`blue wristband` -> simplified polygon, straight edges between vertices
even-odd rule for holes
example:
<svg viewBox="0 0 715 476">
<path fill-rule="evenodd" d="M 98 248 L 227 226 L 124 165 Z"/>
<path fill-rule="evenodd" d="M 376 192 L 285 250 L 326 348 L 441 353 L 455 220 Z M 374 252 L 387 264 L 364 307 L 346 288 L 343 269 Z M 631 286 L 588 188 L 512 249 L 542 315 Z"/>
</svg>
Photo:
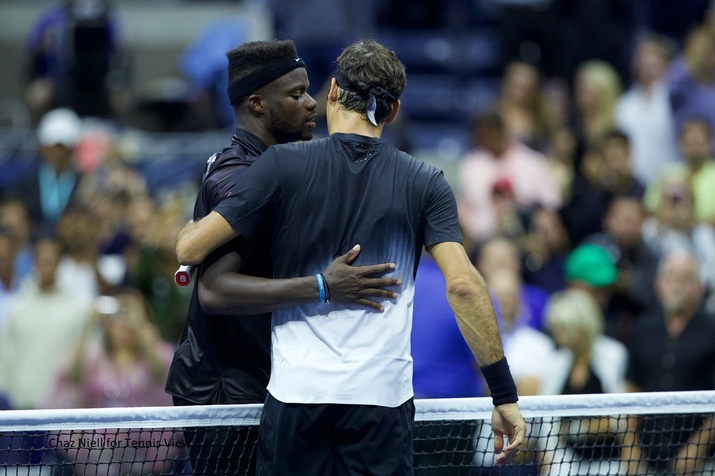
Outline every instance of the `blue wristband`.
<svg viewBox="0 0 715 476">
<path fill-rule="evenodd" d="M 518 396 L 516 386 L 510 371 L 509 366 L 505 357 L 492 364 L 480 368 L 490 390 L 494 406 L 509 403 L 514 403 L 518 401 Z"/>
<path fill-rule="evenodd" d="M 322 274 L 316 274 L 315 276 L 317 280 L 319 293 L 319 299 L 321 303 L 326 303 L 326 297 L 325 286 Z"/>
</svg>

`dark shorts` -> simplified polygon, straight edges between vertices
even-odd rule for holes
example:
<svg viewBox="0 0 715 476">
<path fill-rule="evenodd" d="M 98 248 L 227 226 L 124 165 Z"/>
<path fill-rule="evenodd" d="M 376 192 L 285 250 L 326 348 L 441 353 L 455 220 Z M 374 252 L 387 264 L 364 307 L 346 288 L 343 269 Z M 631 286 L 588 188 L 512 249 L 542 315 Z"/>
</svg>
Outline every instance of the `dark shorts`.
<svg viewBox="0 0 715 476">
<path fill-rule="evenodd" d="M 413 431 L 415 411 L 412 399 L 395 408 L 365 405 L 319 404 L 288 404 L 278 401 L 269 394 L 263 408 L 259 429 L 257 474 L 263 476 L 322 476 L 361 475 L 398 476 L 413 475 Z"/>
</svg>

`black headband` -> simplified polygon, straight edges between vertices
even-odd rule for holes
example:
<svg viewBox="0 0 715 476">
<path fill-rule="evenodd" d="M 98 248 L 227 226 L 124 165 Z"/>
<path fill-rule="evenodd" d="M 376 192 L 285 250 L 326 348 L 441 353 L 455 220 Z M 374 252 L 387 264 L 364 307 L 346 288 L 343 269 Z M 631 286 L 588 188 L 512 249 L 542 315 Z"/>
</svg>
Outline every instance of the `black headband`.
<svg viewBox="0 0 715 476">
<path fill-rule="evenodd" d="M 380 87 L 376 86 L 371 87 L 368 91 L 359 92 L 354 89 L 349 87 L 346 80 L 338 66 L 335 72 L 335 77 L 337 85 L 343 90 L 367 98 L 366 110 L 366 114 L 370 122 L 375 126 L 378 126 L 375 118 L 376 104 L 376 98 L 394 102 L 399 98 L 388 91 Z"/>
<path fill-rule="evenodd" d="M 394 95 L 385 89 L 376 86 L 372 87 L 367 91 L 361 92 L 354 89 L 348 86 L 348 83 L 339 67 L 335 70 L 335 77 L 337 85 L 344 90 L 367 98 L 368 96 L 372 95 L 378 98 L 394 102 L 399 98 Z"/>
<path fill-rule="evenodd" d="M 243 78 L 235 81 L 228 85 L 227 91 L 230 102 L 233 104 L 242 97 L 252 93 L 282 76 L 297 68 L 305 68 L 305 63 L 298 57 L 291 55 L 279 58 L 267 64 Z"/>
</svg>

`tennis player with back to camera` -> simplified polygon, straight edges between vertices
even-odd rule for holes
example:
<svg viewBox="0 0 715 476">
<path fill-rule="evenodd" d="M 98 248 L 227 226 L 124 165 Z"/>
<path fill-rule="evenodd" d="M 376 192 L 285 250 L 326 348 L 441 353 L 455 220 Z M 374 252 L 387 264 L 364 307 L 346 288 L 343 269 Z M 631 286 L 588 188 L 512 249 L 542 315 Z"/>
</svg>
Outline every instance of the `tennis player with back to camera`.
<svg viewBox="0 0 715 476">
<path fill-rule="evenodd" d="M 268 224 L 254 244 L 242 239 L 235 240 L 209 255 L 199 266 L 184 331 L 174 356 L 166 387 L 177 405 L 263 403 L 266 397 L 270 368 L 270 311 L 278 307 L 319 300 L 319 292 L 313 276 L 277 281 L 272 280 L 269 229 Z M 307 92 L 309 84 L 306 70 L 292 42 L 273 40 L 246 43 L 227 53 L 229 82 L 228 94 L 235 111 L 237 128 L 229 146 L 209 159 L 194 209 L 194 219 L 201 218 L 233 188 L 239 178 L 270 144 L 312 139 L 316 102 Z M 217 434 L 215 429 L 201 428 L 183 433 L 189 446 L 194 475 L 209 474 L 253 473 L 256 452 L 242 445 L 251 439 L 239 433 L 246 430 L 221 430 L 225 434 Z M 362 267 L 348 266 L 360 250 L 354 249 L 334 260 L 323 273 L 334 300 L 359 306 L 380 307 L 368 298 L 392 296 L 395 291 L 383 289 L 398 284 L 395 278 L 371 277 L 392 268 L 391 264 Z M 183 276 L 187 285 L 191 274 L 183 268 L 177 279 Z M 226 442 L 215 445 L 214 439 Z"/>
<path fill-rule="evenodd" d="M 181 264 L 200 263 L 210 251 L 237 237 L 252 240 L 264 219 L 273 219 L 274 277 L 281 278 L 313 274 L 320 290 L 320 301 L 275 311 L 272 318 L 271 378 L 259 428 L 258 475 L 343 475 L 356 474 L 395 475 L 413 474 L 413 439 L 414 412 L 411 359 L 409 350 L 414 274 L 423 245 L 434 258 L 446 280 L 447 296 L 461 331 L 481 366 L 495 403 L 491 421 L 495 437 L 496 464 L 501 465 L 523 444 L 526 427 L 518 406 L 516 388 L 503 352 L 499 330 L 486 285 L 462 247 L 454 195 L 441 171 L 379 140 L 384 126 L 395 119 L 406 80 L 404 67 L 393 53 L 374 41 L 361 41 L 348 46 L 337 59 L 337 69 L 326 100 L 329 137 L 315 141 L 271 146 L 244 175 L 232 192 L 204 219 L 188 224 L 178 233 L 176 251 Z M 400 263 L 390 275 L 403 283 L 399 297 L 383 299 L 384 313 L 331 302 L 325 292 L 321 272 L 339 250 L 345 250 L 358 241 L 366 248 L 355 261 Z"/>
</svg>

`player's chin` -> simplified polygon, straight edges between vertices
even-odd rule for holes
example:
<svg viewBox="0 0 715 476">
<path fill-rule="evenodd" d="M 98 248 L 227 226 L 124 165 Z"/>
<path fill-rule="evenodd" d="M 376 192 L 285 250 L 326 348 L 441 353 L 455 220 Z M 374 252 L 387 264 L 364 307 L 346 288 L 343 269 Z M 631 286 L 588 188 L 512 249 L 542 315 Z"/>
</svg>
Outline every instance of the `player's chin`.
<svg viewBox="0 0 715 476">
<path fill-rule="evenodd" d="M 312 128 L 304 130 L 304 131 L 301 138 L 302 141 L 309 141 L 313 139 L 313 132 Z"/>
</svg>

